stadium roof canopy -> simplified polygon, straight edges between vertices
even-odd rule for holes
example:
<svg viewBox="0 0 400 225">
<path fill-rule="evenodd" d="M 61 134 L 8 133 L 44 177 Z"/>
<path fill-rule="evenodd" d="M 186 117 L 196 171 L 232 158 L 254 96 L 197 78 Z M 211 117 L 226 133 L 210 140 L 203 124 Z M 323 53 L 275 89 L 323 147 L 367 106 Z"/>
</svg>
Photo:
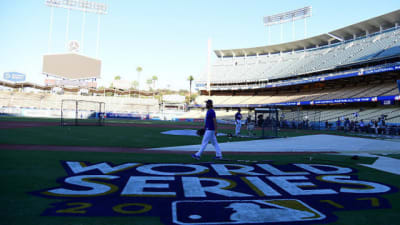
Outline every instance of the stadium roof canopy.
<svg viewBox="0 0 400 225">
<path fill-rule="evenodd" d="M 233 49 L 223 50 L 216 50 L 214 51 L 218 57 L 248 56 L 263 55 L 271 53 L 286 52 L 295 51 L 314 48 L 335 43 L 353 39 L 355 38 L 364 36 L 384 30 L 395 27 L 400 25 L 400 9 L 392 12 L 376 17 L 351 25 L 320 35 L 297 41 L 274 45 L 250 48 Z"/>
</svg>

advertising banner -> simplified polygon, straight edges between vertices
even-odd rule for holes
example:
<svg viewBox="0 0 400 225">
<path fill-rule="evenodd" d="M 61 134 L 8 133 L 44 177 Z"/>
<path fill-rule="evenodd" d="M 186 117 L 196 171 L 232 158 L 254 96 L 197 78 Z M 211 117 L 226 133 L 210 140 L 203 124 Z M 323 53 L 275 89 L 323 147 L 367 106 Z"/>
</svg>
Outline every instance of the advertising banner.
<svg viewBox="0 0 400 225">
<path fill-rule="evenodd" d="M 26 75 L 22 73 L 16 72 L 5 72 L 3 76 L 4 79 L 7 80 L 15 82 L 19 82 L 27 80 L 26 79 Z"/>
</svg>

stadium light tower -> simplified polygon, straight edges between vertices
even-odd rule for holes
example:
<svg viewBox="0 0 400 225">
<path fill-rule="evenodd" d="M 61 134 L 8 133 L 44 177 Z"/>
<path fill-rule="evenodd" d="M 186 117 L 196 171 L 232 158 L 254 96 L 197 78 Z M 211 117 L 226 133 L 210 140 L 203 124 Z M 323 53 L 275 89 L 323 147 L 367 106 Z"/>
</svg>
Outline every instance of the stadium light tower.
<svg viewBox="0 0 400 225">
<path fill-rule="evenodd" d="M 307 27 L 306 18 L 311 17 L 312 13 L 312 9 L 311 5 L 306 7 L 286 12 L 264 17 L 263 20 L 264 24 L 268 29 L 268 44 L 270 44 L 270 27 L 274 25 L 280 24 L 280 40 L 282 43 L 283 35 L 282 24 L 292 21 L 292 39 L 294 40 L 295 38 L 294 21 L 302 19 L 304 19 L 304 38 L 306 38 L 307 34 Z"/>
<path fill-rule="evenodd" d="M 208 53 L 207 70 L 207 86 L 208 94 L 210 97 L 211 93 L 211 60 L 212 44 L 212 40 L 210 37 L 208 40 Z"/>
<path fill-rule="evenodd" d="M 68 46 L 69 30 L 69 19 L 71 10 L 82 11 L 83 13 L 81 31 L 81 49 L 83 50 L 85 20 L 86 18 L 86 13 L 94 13 L 98 15 L 97 33 L 96 48 L 96 58 L 98 58 L 99 46 L 100 19 L 101 14 L 106 16 L 108 8 L 106 4 L 83 0 L 45 0 L 45 5 L 51 7 L 50 24 L 49 35 L 48 50 L 49 54 L 51 52 L 52 32 L 54 9 L 55 7 L 59 8 L 63 8 L 68 10 L 67 17 L 66 29 L 65 38 L 65 45 Z"/>
</svg>

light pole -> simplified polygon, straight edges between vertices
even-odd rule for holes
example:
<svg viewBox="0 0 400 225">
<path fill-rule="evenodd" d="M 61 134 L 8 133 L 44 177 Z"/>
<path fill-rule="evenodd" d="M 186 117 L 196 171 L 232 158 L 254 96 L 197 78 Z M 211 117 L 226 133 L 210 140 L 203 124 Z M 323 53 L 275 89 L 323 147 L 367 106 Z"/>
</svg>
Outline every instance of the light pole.
<svg viewBox="0 0 400 225">
<path fill-rule="evenodd" d="M 102 3 L 93 2 L 85 0 L 65 0 L 61 1 L 49 0 L 45 0 L 45 5 L 46 5 L 52 8 L 50 19 L 50 27 L 48 45 L 48 51 L 50 52 L 51 50 L 53 18 L 53 9 L 54 7 L 67 9 L 67 17 L 65 37 L 65 45 L 67 46 L 69 37 L 69 33 L 70 11 L 74 10 L 83 12 L 81 30 L 81 45 L 83 50 L 84 42 L 84 32 L 86 17 L 86 13 L 93 13 L 98 14 L 97 34 L 96 47 L 96 57 L 98 57 L 99 42 L 100 20 L 100 15 L 106 15 L 108 12 L 108 8 L 106 4 Z"/>
</svg>

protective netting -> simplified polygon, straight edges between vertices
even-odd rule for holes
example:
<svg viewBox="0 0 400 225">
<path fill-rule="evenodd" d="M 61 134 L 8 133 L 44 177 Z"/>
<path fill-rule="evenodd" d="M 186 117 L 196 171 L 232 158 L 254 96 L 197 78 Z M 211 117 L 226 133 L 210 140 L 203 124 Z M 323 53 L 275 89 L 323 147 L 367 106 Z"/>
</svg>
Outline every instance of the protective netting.
<svg viewBox="0 0 400 225">
<path fill-rule="evenodd" d="M 90 101 L 80 100 L 76 100 L 64 99 L 61 103 L 61 126 L 67 126 L 71 125 L 74 126 L 83 125 L 96 126 L 96 125 L 100 126 L 104 125 L 105 113 L 105 103 L 103 102 Z"/>
</svg>

